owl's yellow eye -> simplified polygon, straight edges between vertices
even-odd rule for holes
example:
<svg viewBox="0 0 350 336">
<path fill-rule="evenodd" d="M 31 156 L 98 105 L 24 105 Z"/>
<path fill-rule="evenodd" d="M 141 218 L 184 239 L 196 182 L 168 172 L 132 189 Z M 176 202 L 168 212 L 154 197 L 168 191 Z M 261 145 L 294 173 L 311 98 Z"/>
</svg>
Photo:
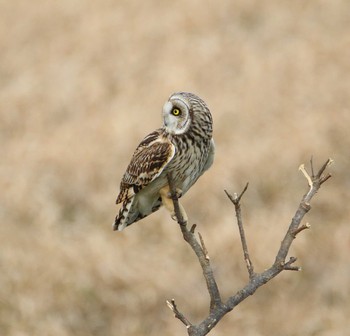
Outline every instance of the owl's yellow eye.
<svg viewBox="0 0 350 336">
<path fill-rule="evenodd" d="M 177 108 L 173 108 L 171 112 L 174 116 L 179 116 L 181 113 L 181 111 Z"/>
</svg>

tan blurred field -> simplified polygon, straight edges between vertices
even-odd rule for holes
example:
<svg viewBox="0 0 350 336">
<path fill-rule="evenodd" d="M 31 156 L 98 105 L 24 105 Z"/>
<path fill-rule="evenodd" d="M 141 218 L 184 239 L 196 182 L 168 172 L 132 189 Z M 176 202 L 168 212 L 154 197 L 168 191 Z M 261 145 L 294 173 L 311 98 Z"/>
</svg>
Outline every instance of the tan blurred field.
<svg viewBox="0 0 350 336">
<path fill-rule="evenodd" d="M 117 210 L 114 201 L 118 193 L 120 179 L 138 142 L 149 132 L 161 125 L 160 109 L 171 92 L 182 90 L 196 93 L 206 100 L 212 111 L 217 152 L 214 165 L 184 198 L 183 205 L 205 239 L 224 299 L 235 293 L 247 280 L 233 209 L 223 191 L 239 192 L 248 180 L 251 184 L 242 203 L 248 239 L 256 271 L 262 271 L 272 263 L 281 239 L 307 185 L 297 166 L 313 157 L 317 167 L 329 157 L 336 161 L 330 169 L 333 176 L 316 197 L 307 219 L 313 228 L 297 237 L 291 251 L 304 271 L 284 273 L 265 286 L 223 319 L 210 335 L 306 335 L 329 336 L 347 335 L 350 328 L 350 176 L 350 4 L 349 0 L 315 1 L 243 1 L 134 1 L 91 0 L 31 1 L 0 1 L 0 189 L 0 335 L 18 336 L 159 335 L 186 335 L 186 330 L 165 305 L 167 299 L 175 298 L 179 307 L 192 322 L 198 322 L 207 315 L 208 297 L 197 260 L 182 239 L 179 229 L 164 209 L 121 232 L 112 232 L 111 225 Z"/>
</svg>

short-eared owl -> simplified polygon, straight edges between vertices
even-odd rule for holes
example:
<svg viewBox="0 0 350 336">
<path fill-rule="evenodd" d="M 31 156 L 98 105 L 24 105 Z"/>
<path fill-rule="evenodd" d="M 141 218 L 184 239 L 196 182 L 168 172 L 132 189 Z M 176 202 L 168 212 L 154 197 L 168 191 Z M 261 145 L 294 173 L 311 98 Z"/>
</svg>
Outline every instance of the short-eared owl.
<svg viewBox="0 0 350 336">
<path fill-rule="evenodd" d="M 122 202 L 122 207 L 115 219 L 113 228 L 120 231 L 126 227 L 156 211 L 163 205 L 168 209 L 174 219 L 174 209 L 169 193 L 169 187 L 167 181 L 167 173 L 171 172 L 177 192 L 183 196 L 205 171 L 212 165 L 214 157 L 214 142 L 212 138 L 212 118 L 209 109 L 204 101 L 193 93 L 179 92 L 171 95 L 162 110 L 163 126 L 145 137 L 136 149 L 121 181 L 119 194 L 116 201 L 117 204 Z M 182 206 L 179 206 L 186 221 L 188 219 Z"/>
</svg>

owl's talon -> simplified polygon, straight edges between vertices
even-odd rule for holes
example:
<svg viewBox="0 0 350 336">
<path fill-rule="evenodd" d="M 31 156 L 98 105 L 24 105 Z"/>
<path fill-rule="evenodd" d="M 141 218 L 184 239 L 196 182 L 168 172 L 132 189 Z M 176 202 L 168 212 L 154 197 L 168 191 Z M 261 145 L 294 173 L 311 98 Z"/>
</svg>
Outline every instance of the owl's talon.
<svg viewBox="0 0 350 336">
<path fill-rule="evenodd" d="M 181 189 L 177 188 L 176 188 L 175 192 L 176 196 L 176 198 L 181 198 L 182 194 L 183 193 Z M 170 199 L 172 199 L 172 195 L 170 191 L 167 193 L 167 197 Z"/>
<path fill-rule="evenodd" d="M 181 198 L 183 193 L 181 189 L 177 188 L 176 189 L 176 194 L 177 198 Z"/>
</svg>

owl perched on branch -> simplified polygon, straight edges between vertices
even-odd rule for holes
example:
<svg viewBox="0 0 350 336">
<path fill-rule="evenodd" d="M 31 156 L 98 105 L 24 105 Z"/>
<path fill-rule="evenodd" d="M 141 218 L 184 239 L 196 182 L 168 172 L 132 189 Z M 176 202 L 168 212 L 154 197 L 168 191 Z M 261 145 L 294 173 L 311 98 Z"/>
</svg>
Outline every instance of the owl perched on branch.
<svg viewBox="0 0 350 336">
<path fill-rule="evenodd" d="M 136 149 L 123 177 L 120 186 L 120 192 L 115 203 L 122 203 L 122 207 L 115 219 L 113 229 L 121 231 L 126 227 L 158 210 L 163 204 L 169 211 L 174 220 L 175 215 L 166 174 L 171 173 L 178 196 L 182 197 L 198 179 L 213 163 L 215 146 L 212 137 L 212 118 L 209 109 L 204 101 L 193 93 L 179 92 L 171 95 L 162 110 L 163 126 L 145 137 Z M 187 215 L 180 203 L 180 209 L 185 221 L 187 221 Z"/>
</svg>

